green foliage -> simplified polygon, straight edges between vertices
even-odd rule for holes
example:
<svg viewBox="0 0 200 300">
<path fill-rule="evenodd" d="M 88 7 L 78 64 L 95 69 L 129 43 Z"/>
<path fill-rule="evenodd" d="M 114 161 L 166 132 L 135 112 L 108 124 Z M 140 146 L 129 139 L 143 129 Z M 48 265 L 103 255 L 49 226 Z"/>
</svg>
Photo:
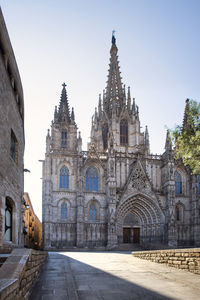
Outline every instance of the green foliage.
<svg viewBox="0 0 200 300">
<path fill-rule="evenodd" d="M 191 168 L 193 174 L 200 174 L 200 104 L 193 100 L 189 100 L 187 108 L 187 104 L 186 109 L 183 126 L 176 126 L 174 130 L 171 131 L 173 141 L 174 145 L 175 155 L 176 159 L 182 159 L 184 165 Z"/>
</svg>

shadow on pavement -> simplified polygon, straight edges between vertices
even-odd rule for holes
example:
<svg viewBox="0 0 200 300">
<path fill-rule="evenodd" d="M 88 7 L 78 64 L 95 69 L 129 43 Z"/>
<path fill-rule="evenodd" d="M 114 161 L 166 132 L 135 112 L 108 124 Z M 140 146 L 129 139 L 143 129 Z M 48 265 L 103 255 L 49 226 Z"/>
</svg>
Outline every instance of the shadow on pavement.
<svg viewBox="0 0 200 300">
<path fill-rule="evenodd" d="M 53 299 L 58 300 L 62 300 L 66 299 L 73 300 L 114 300 L 153 299 L 151 300 L 160 299 L 167 300 L 172 299 L 124 279 L 87 264 L 63 254 L 62 253 L 50 252 L 49 256 L 30 293 L 29 300 L 49 300 Z M 130 252 L 119 252 L 121 251 L 112 253 L 130 254 Z"/>
</svg>

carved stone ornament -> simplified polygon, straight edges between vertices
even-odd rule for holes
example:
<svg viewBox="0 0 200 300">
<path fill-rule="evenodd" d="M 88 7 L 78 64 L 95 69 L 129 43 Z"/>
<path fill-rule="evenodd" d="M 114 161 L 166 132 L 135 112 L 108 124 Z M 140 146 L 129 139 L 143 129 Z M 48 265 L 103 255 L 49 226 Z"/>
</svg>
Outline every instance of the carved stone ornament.
<svg viewBox="0 0 200 300">
<path fill-rule="evenodd" d="M 146 188 L 147 186 L 146 182 L 146 178 L 142 169 L 140 168 L 136 168 L 134 173 L 132 177 L 132 187 L 138 190 L 142 190 Z"/>
</svg>

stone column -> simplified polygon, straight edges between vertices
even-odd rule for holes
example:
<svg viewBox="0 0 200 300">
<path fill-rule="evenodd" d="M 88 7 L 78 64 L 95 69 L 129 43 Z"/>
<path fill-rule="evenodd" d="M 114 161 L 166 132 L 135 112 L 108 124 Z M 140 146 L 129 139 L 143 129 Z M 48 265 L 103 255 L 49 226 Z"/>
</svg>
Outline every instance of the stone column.
<svg viewBox="0 0 200 300">
<path fill-rule="evenodd" d="M 78 183 L 77 202 L 77 223 L 76 236 L 77 234 L 76 242 L 76 246 L 81 248 L 85 246 L 84 235 L 84 196 L 83 192 L 84 182 L 84 178 L 82 172 L 83 172 L 82 159 L 80 158 L 78 162 Z"/>
<path fill-rule="evenodd" d="M 107 189 L 108 209 L 108 239 L 107 248 L 110 249 L 114 248 L 117 246 L 117 242 L 116 223 L 116 186 L 115 167 L 115 161 L 114 152 L 112 149 L 109 154 L 110 154 L 108 159 L 107 166 L 108 173 L 107 174 Z"/>
</svg>

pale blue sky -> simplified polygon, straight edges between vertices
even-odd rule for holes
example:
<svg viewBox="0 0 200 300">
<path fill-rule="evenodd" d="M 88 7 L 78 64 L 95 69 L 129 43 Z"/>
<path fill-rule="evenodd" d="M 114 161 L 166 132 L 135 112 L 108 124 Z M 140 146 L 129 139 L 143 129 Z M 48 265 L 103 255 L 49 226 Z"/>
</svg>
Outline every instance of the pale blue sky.
<svg viewBox="0 0 200 300">
<path fill-rule="evenodd" d="M 41 166 L 38 160 L 44 158 L 46 133 L 51 124 L 54 108 L 59 102 L 62 82 L 66 81 L 70 107 L 74 106 L 77 125 L 82 135 L 85 150 L 90 132 L 91 118 L 98 101 L 98 95 L 105 88 L 108 73 L 109 53 L 111 45 L 111 32 L 115 28 L 123 84 L 131 87 L 131 96 L 136 98 L 136 102 L 139 108 L 142 131 L 147 124 L 149 129 L 151 152 L 156 153 L 163 153 L 167 127 L 171 128 L 182 122 L 186 97 L 200 101 L 200 36 L 199 32 L 200 24 L 200 1 L 159 0 L 144 0 L 132 1 L 86 0 L 82 1 L 52 0 L 29 1 L 25 0 L 1 0 L 1 5 L 4 16 L 19 68 L 24 89 L 25 107 L 25 131 L 26 135 L 25 158 L 25 167 L 31 170 L 30 174 L 25 174 L 25 191 L 29 193 L 36 212 L 41 219 Z"/>
</svg>

